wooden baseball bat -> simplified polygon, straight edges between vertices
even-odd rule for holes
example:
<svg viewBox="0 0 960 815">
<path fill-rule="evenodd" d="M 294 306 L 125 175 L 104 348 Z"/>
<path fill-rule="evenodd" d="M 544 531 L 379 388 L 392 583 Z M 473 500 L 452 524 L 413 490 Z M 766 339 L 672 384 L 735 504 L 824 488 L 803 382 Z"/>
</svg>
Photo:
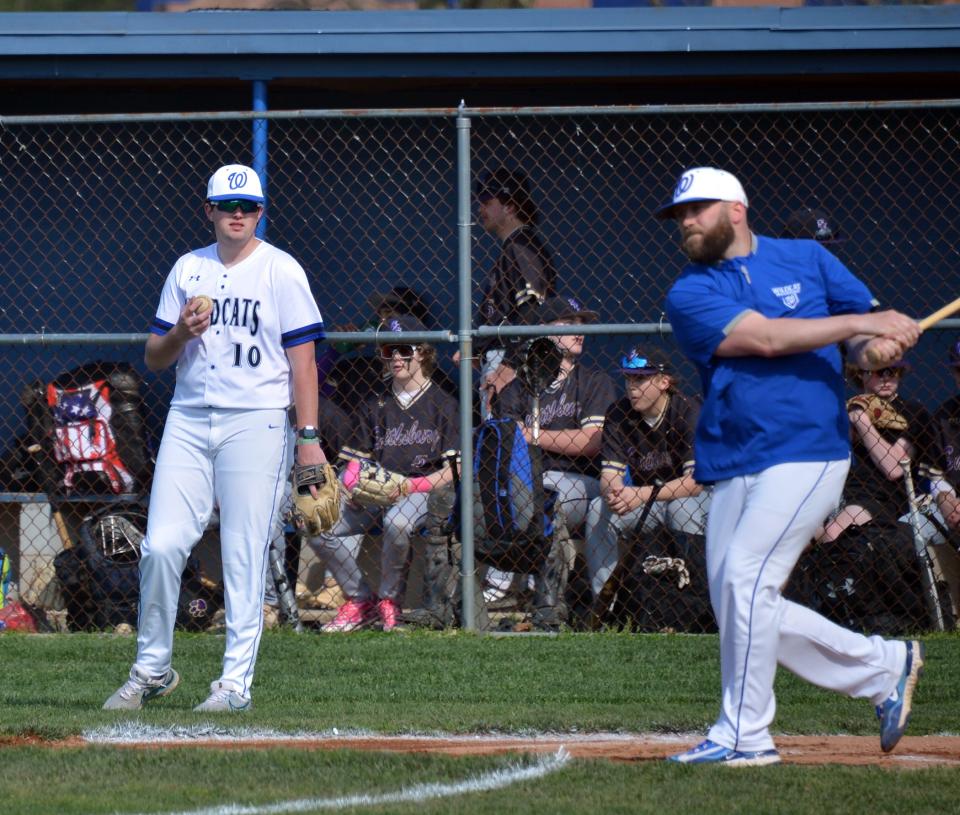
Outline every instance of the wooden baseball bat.
<svg viewBox="0 0 960 815">
<path fill-rule="evenodd" d="M 51 515 L 53 520 L 62 545 L 64 549 L 69 549 L 73 547 L 73 541 L 68 529 L 67 525 L 63 517 L 61 509 L 58 507 L 52 510 Z"/>
<path fill-rule="evenodd" d="M 950 316 L 960 310 L 960 296 L 926 317 L 917 322 L 921 330 L 925 330 L 941 320 Z M 879 360 L 876 353 L 871 349 L 867 349 L 866 356 L 867 361 L 871 364 L 878 364 Z"/>
</svg>

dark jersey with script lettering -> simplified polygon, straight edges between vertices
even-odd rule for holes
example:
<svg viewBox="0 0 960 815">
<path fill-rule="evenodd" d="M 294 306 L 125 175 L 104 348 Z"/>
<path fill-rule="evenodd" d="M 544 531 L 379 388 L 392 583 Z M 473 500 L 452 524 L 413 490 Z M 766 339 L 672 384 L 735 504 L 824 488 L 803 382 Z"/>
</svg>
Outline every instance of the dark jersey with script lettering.
<svg viewBox="0 0 960 815">
<path fill-rule="evenodd" d="M 929 451 L 930 465 L 930 476 L 944 478 L 960 493 L 960 395 L 955 395 L 939 406 L 933 416 L 934 440 L 933 448 Z"/>
<path fill-rule="evenodd" d="M 639 486 L 651 484 L 657 477 L 665 482 L 681 477 L 694 467 L 694 436 L 700 406 L 698 401 L 678 394 L 671 394 L 665 411 L 653 425 L 649 424 L 640 412 L 632 408 L 629 397 L 623 397 L 612 405 L 606 413 L 601 451 L 602 469 L 620 475 L 628 485 Z"/>
<path fill-rule="evenodd" d="M 537 307 L 545 298 L 555 294 L 556 273 L 551 255 L 531 225 L 524 225 L 516 230 L 503 241 L 500 255 L 489 273 L 483 289 L 483 295 L 479 313 L 479 322 L 484 325 L 523 324 L 531 322 Z M 503 346 L 504 342 L 493 338 L 475 343 L 475 347 L 479 352 Z"/>
<path fill-rule="evenodd" d="M 442 468 L 459 450 L 459 423 L 457 402 L 439 387 L 431 383 L 406 408 L 401 404 L 390 389 L 367 400 L 360 410 L 355 434 L 343 453 L 346 458 L 377 462 L 385 468 L 406 476 L 418 476 L 431 474 Z"/>
<path fill-rule="evenodd" d="M 890 525 L 896 523 L 897 519 L 909 511 L 909 506 L 903 480 L 889 480 L 871 458 L 868 450 L 857 432 L 852 433 L 852 457 L 851 466 L 843 494 L 845 503 L 862 506 L 870 512 L 876 522 Z M 931 420 L 930 413 L 923 405 L 894 396 L 889 402 L 892 408 L 905 418 L 908 426 L 904 429 L 875 428 L 879 435 L 889 443 L 894 443 L 899 438 L 905 438 L 914 449 L 911 471 L 919 493 L 919 462 L 929 459 Z"/>
<path fill-rule="evenodd" d="M 566 377 L 554 383 L 540 394 L 540 428 L 544 430 L 567 430 L 603 427 L 606 411 L 615 398 L 615 389 L 611 378 L 604 372 L 577 364 Z M 519 380 L 515 379 L 501 391 L 495 403 L 496 414 L 501 417 L 511 417 L 523 422 L 526 427 L 533 427 L 532 396 Z M 544 470 L 555 470 L 595 475 L 599 474 L 596 457 L 569 456 L 544 450 Z"/>
</svg>

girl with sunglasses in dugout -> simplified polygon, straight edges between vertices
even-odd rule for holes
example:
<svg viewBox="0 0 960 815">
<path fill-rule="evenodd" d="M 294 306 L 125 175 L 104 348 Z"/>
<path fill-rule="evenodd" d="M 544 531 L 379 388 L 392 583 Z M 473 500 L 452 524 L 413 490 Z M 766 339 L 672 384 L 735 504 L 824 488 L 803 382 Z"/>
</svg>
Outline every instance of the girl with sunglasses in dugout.
<svg viewBox="0 0 960 815">
<path fill-rule="evenodd" d="M 449 462 L 458 452 L 458 407 L 455 400 L 432 382 L 431 376 L 436 366 L 436 351 L 430 344 L 405 341 L 402 333 L 427 330 L 420 321 L 408 314 L 387 318 L 380 332 L 394 335 L 378 344 L 378 354 L 386 369 L 385 391 L 373 394 L 357 411 L 354 435 L 342 453 L 347 462 L 343 477 L 344 491 L 341 519 L 331 532 L 311 539 L 347 598 L 325 631 L 350 631 L 380 622 L 384 630 L 394 629 L 401 621 L 401 609 L 405 588 L 411 537 L 422 524 L 430 491 L 453 480 Z M 406 477 L 391 506 L 383 507 L 358 506 L 348 498 L 358 481 L 361 466 L 377 465 Z M 363 576 L 357 562 L 364 534 L 378 525 L 383 527 L 379 592 L 375 594 Z"/>
</svg>

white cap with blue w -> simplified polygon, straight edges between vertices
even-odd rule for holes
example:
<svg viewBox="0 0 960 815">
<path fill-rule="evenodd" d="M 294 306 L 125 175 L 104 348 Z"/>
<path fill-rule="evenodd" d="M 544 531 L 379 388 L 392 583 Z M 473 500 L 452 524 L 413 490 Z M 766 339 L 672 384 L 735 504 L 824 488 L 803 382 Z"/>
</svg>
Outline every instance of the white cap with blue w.
<svg viewBox="0 0 960 815">
<path fill-rule="evenodd" d="M 263 204 L 265 200 L 260 179 L 256 171 L 246 165 L 233 164 L 220 167 L 209 180 L 207 190 L 207 201 L 244 200 L 252 201 Z"/>
<path fill-rule="evenodd" d="M 743 188 L 737 178 L 729 172 L 711 167 L 698 167 L 687 170 L 682 174 L 675 187 L 672 201 L 659 209 L 656 213 L 657 219 L 665 219 L 673 217 L 675 207 L 686 203 L 710 201 L 719 201 L 736 202 L 748 207 L 748 200 Z"/>
</svg>

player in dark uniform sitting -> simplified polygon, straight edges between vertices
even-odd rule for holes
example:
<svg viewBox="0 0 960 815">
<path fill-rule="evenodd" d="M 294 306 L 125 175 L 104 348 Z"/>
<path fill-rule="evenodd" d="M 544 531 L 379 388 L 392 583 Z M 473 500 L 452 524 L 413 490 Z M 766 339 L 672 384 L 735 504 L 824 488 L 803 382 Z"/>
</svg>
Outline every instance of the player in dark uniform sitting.
<svg viewBox="0 0 960 815">
<path fill-rule="evenodd" d="M 694 457 L 693 442 L 700 401 L 677 393 L 674 375 L 666 357 L 654 351 L 646 352 L 634 349 L 621 359 L 620 371 L 625 377 L 626 395 L 608 409 L 604 423 L 601 456 L 601 496 L 591 500 L 586 526 L 586 558 L 593 594 L 597 596 L 618 562 L 618 541 L 621 535 L 635 529 L 658 478 L 663 484 L 640 531 L 649 532 L 661 526 L 691 534 L 703 535 L 708 497 L 693 477 Z"/>
<path fill-rule="evenodd" d="M 387 367 L 390 380 L 385 391 L 368 399 L 358 410 L 354 435 L 342 453 L 347 462 L 343 477 L 345 492 L 341 519 L 331 532 L 310 539 L 348 599 L 325 631 L 350 631 L 380 619 L 385 631 L 398 625 L 411 537 L 425 513 L 428 494 L 435 487 L 453 480 L 449 463 L 458 451 L 458 406 L 451 396 L 433 384 L 430 376 L 436 364 L 436 350 L 428 344 L 404 343 L 403 332 L 426 331 L 422 323 L 407 314 L 387 320 L 382 330 L 379 354 Z M 407 477 L 404 488 L 392 505 L 384 509 L 357 506 L 348 499 L 358 480 L 361 464 L 371 462 Z M 376 597 L 361 574 L 357 561 L 363 534 L 382 522 L 383 531 L 380 590 Z"/>
<path fill-rule="evenodd" d="M 929 468 L 931 492 L 935 499 L 939 516 L 947 530 L 955 533 L 960 527 L 960 431 L 960 393 L 950 397 L 937 408 L 933 415 L 934 442 L 929 454 L 933 461 Z M 956 388 L 960 391 L 960 338 L 950 346 L 948 363 Z"/>
<path fill-rule="evenodd" d="M 600 494 L 597 459 L 606 410 L 616 397 L 612 380 L 605 372 L 579 364 L 584 342 L 584 335 L 559 335 L 553 338 L 563 353 L 559 377 L 539 395 L 539 445 L 543 451 L 544 485 L 557 492 L 557 501 L 571 532 L 584 524 L 589 503 Z M 516 418 L 521 424 L 528 443 L 532 442 L 534 421 L 532 397 L 520 380 L 513 380 L 499 395 L 494 409 L 498 416 Z M 538 320 L 545 325 L 578 325 L 597 321 L 597 313 L 585 309 L 575 297 L 554 296 L 547 299 L 539 311 Z"/>
<path fill-rule="evenodd" d="M 927 452 L 931 443 L 931 418 L 928 410 L 919 403 L 903 399 L 898 392 L 900 383 L 910 366 L 902 360 L 880 370 L 868 371 L 848 368 L 848 377 L 862 386 L 863 393 L 846 401 L 851 428 L 852 448 L 851 466 L 843 492 L 843 506 L 826 525 L 818 540 L 823 543 L 834 541 L 843 530 L 852 525 L 863 526 L 869 523 L 890 528 L 907 515 L 909 509 L 900 462 L 904 457 L 912 460 L 911 470 L 915 483 L 919 483 L 919 460 L 928 458 Z M 877 397 L 887 407 L 882 412 L 870 407 L 869 397 Z"/>
</svg>

